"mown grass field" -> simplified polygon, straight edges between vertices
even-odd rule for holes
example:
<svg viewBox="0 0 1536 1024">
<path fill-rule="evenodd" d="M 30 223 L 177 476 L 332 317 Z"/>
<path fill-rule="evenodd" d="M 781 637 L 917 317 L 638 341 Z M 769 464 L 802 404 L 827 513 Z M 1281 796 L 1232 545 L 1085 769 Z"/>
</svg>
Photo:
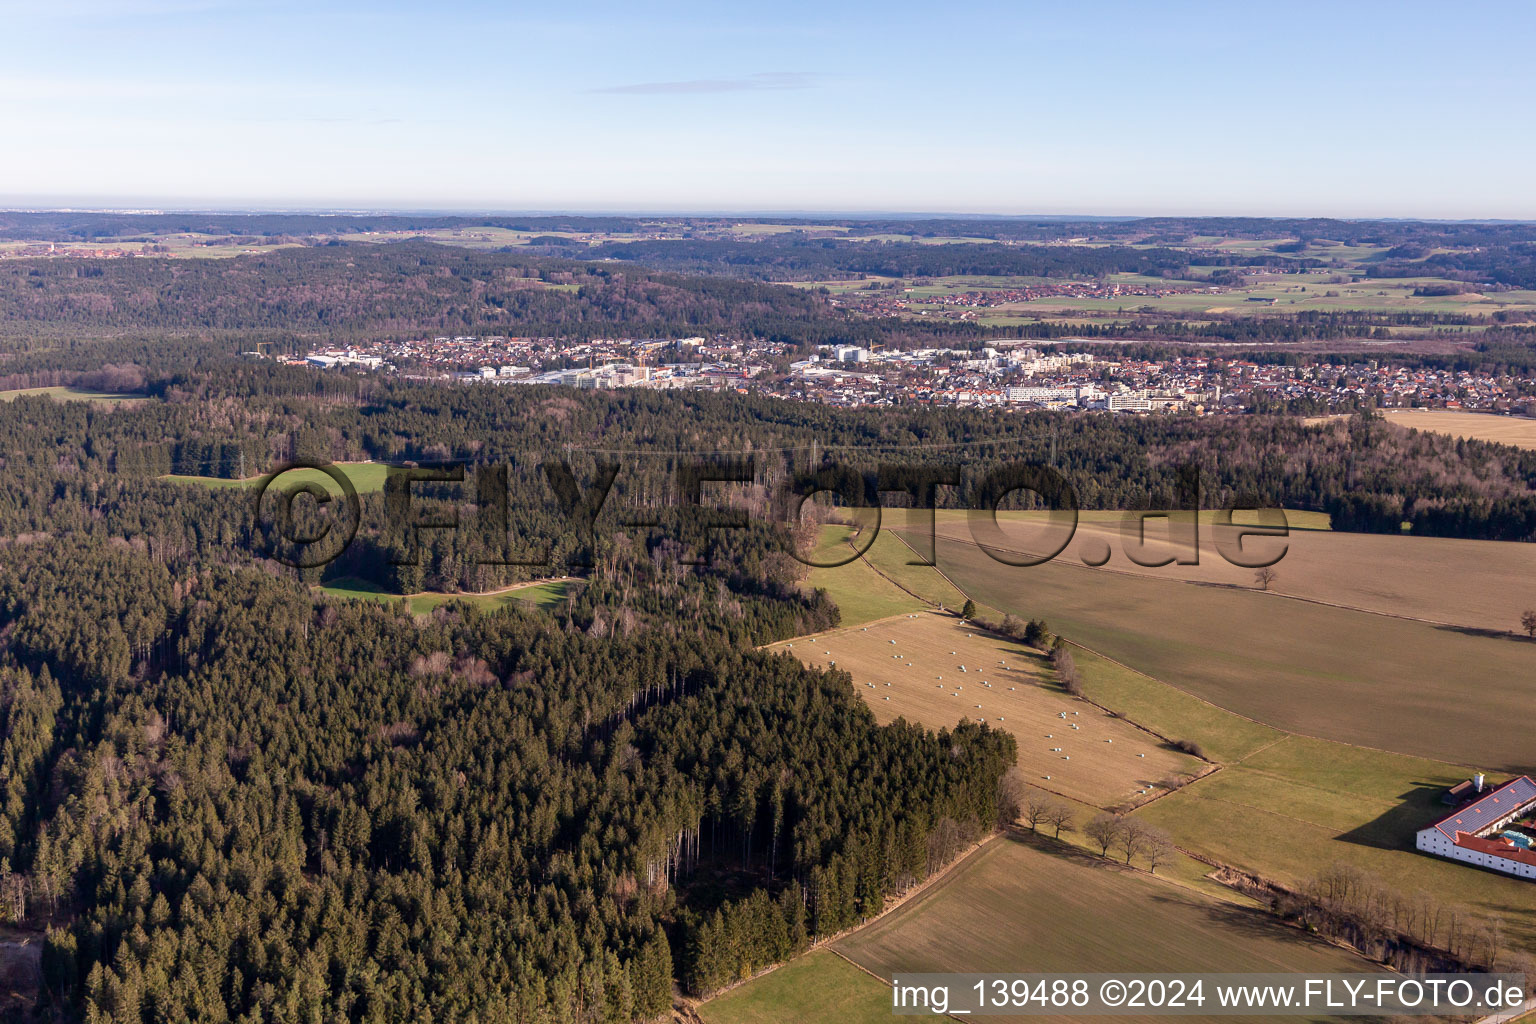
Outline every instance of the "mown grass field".
<svg viewBox="0 0 1536 1024">
<path fill-rule="evenodd" d="M 1492 414 L 1441 410 L 1399 410 L 1385 410 L 1382 414 L 1388 421 L 1401 426 L 1463 438 L 1494 442 L 1527 449 L 1536 449 L 1536 419 Z"/>
<path fill-rule="evenodd" d="M 1406 898 L 1429 892 L 1444 903 L 1464 907 L 1485 922 L 1495 920 L 1516 945 L 1536 949 L 1536 887 L 1528 881 L 1425 855 L 1414 850 L 1414 832 L 1446 811 L 1438 801 L 1444 788 L 1467 777 L 1467 772 L 1444 763 L 1340 745 L 1292 735 L 1143 808 L 1138 815 L 1168 830 L 1181 846 L 1197 854 L 1297 887 L 1337 862 L 1361 868 Z"/>
<path fill-rule="evenodd" d="M 1111 865 L 1095 855 L 1008 838 L 989 843 L 929 889 L 871 925 L 835 942 L 836 950 L 885 979 L 902 972 L 1029 972 L 1186 971 L 1365 972 L 1373 969 L 1367 961 L 1284 926 L 1259 911 L 1220 901 L 1146 875 Z"/>
<path fill-rule="evenodd" d="M 856 559 L 846 564 L 830 568 L 812 568 L 809 575 L 807 586 L 824 589 L 840 609 L 842 626 L 854 626 L 900 614 L 907 614 L 925 608 L 925 604 L 878 574 L 863 559 Z M 839 561 L 854 554 L 848 542 L 852 538 L 859 544 L 854 527 L 839 525 L 823 526 L 818 546 L 810 555 L 810 560 L 821 563 Z M 889 544 L 891 539 L 877 537 L 875 544 Z"/>
<path fill-rule="evenodd" d="M 355 462 L 335 464 L 336 468 L 345 474 L 358 493 L 383 491 L 389 467 L 385 463 Z M 248 477 L 241 479 L 190 475 L 170 474 L 161 478 L 169 482 L 218 488 L 251 486 L 259 482 L 263 476 Z M 320 484 L 333 494 L 340 494 L 339 486 L 325 473 L 313 468 L 300 468 L 282 474 L 275 484 L 281 486 L 293 486 L 310 483 Z"/>
<path fill-rule="evenodd" d="M 781 1024 L 788 1021 L 846 1024 L 889 1024 L 892 1017 L 889 988 L 827 949 L 818 949 L 701 1005 L 697 1011 L 705 1024 Z"/>
<path fill-rule="evenodd" d="M 1137 727 L 1063 691 L 1044 657 L 1016 643 L 994 637 L 948 613 L 921 611 L 770 647 L 793 654 L 808 665 L 850 672 L 856 689 L 882 724 L 901 718 L 935 729 L 952 727 L 963 719 L 985 722 L 989 727 L 1010 732 L 1018 742 L 1018 763 L 1028 780 L 1036 786 L 1095 807 L 1130 807 L 1160 792 L 1160 781 L 1199 773 L 1205 765 Z"/>
<path fill-rule="evenodd" d="M 1282 542 L 1260 537 L 1243 542 L 1244 552 L 1284 551 L 1271 592 L 1310 601 L 1479 629 L 1517 630 L 1521 611 L 1531 603 L 1520 581 L 1536 576 L 1536 544 L 1329 532 L 1326 514 L 1286 511 L 1291 535 Z M 1219 542 L 1232 543 L 1234 530 L 1213 524 L 1211 512 L 1201 512 L 1198 565 L 1143 566 L 1134 561 L 1136 525 L 1130 513 L 1083 512 L 1070 544 L 1056 557 L 1055 565 L 1082 571 L 1107 556 L 1099 572 L 1122 573 L 1250 591 L 1257 588 L 1253 569 L 1234 565 L 1220 553 Z M 1001 537 L 987 543 L 1008 551 L 1043 555 L 1058 546 L 1066 528 L 1050 525 L 1043 513 L 1003 512 L 997 515 Z M 1187 554 L 1187 547 L 1173 545 L 1168 519 L 1147 519 L 1142 562 Z M 966 512 L 939 511 L 935 530 L 940 537 L 975 545 Z M 1028 569 L 1015 570 L 999 562 L 997 571 L 1027 578 Z M 901 534 L 917 545 L 925 534 L 904 529 Z"/>
<path fill-rule="evenodd" d="M 1204 586 L 1054 563 L 1018 569 L 1000 565 L 972 544 L 939 539 L 939 567 L 980 602 L 1027 617 L 1040 616 L 1066 637 L 1228 710 L 1287 731 L 1455 763 L 1476 757 L 1485 767 L 1526 770 L 1536 765 L 1529 710 L 1536 705 L 1535 643 L 1506 635 L 1493 635 L 1319 605 L 1236 588 Z"/>
<path fill-rule="evenodd" d="M 107 392 L 91 389 L 68 386 L 52 386 L 0 391 L 0 401 L 13 401 L 19 397 L 47 397 L 57 401 L 82 401 L 103 404 L 131 404 L 149 400 L 147 394 Z"/>
<path fill-rule="evenodd" d="M 1120 664 L 1085 650 L 1074 648 L 1074 658 L 1084 683 L 1085 693 L 1090 699 L 1172 739 L 1194 742 L 1213 760 L 1226 763 L 1236 761 L 1288 735 L 1282 731 L 1243 718 Z"/>
<path fill-rule="evenodd" d="M 967 597 L 928 565 L 925 551 L 920 544 L 916 552 L 893 529 L 883 528 L 869 548 L 864 558 L 879 574 L 909 592 L 917 595 L 930 604 L 935 604 L 945 609 L 960 609 Z M 903 513 L 887 513 L 887 523 L 902 524 L 906 518 Z M 922 520 L 912 520 L 921 526 Z"/>
<path fill-rule="evenodd" d="M 405 597 L 387 592 L 369 581 L 352 578 L 341 578 L 315 588 L 321 593 L 335 597 L 393 602 L 405 600 L 412 613 L 423 614 L 447 603 L 461 601 L 485 611 L 491 611 L 514 604 L 527 605 L 547 610 L 556 607 L 568 598 L 575 583 L 568 580 L 547 581 L 487 594 L 426 592 Z"/>
</svg>

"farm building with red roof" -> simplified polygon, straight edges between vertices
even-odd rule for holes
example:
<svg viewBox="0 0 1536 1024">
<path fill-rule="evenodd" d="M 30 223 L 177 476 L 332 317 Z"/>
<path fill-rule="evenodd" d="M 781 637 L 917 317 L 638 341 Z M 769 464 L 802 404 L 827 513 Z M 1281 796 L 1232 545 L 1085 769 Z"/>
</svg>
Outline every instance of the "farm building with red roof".
<svg viewBox="0 0 1536 1024">
<path fill-rule="evenodd" d="M 1418 832 L 1416 846 L 1421 851 L 1529 879 L 1536 879 L 1536 806 L 1536 782 L 1528 776 L 1520 776 L 1492 789 L 1482 790 L 1480 775 L 1471 800 Z"/>
</svg>

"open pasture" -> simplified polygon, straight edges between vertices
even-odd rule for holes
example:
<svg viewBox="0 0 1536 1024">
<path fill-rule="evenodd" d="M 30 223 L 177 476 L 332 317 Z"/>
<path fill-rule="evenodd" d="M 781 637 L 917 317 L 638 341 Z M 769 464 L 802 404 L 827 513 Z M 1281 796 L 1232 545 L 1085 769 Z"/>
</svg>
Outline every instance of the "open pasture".
<svg viewBox="0 0 1536 1024">
<path fill-rule="evenodd" d="M 1287 731 L 1450 762 L 1465 761 L 1471 737 L 1480 763 L 1489 768 L 1529 770 L 1536 766 L 1536 748 L 1531 739 L 1530 709 L 1536 705 L 1535 645 L 1525 639 L 1330 607 L 1232 587 L 1212 587 L 1125 573 L 1096 572 L 1058 562 L 1023 569 L 1001 565 L 974 545 L 940 538 L 938 566 L 976 601 L 1026 617 L 1044 616 L 1053 630 L 1156 678 L 1244 716 Z"/>
<path fill-rule="evenodd" d="M 358 493 L 383 491 L 389 467 L 384 463 L 366 462 L 336 463 L 335 467 L 345 474 Z M 253 486 L 264 477 L 229 478 L 193 475 L 171 474 L 160 478 L 169 482 L 218 488 Z M 340 489 L 327 473 L 307 467 L 284 473 L 274 485 L 286 487 L 312 483 L 319 484 L 332 494 L 340 494 Z"/>
<path fill-rule="evenodd" d="M 1512 941 L 1536 949 L 1536 887 L 1527 881 L 1419 853 L 1414 847 L 1415 831 L 1446 812 L 1438 798 L 1445 787 L 1467 778 L 1468 770 L 1437 762 L 1291 735 L 1140 810 L 1137 815 L 1166 829 L 1183 849 L 1297 887 L 1336 863 L 1348 863 L 1374 876 L 1401 896 L 1412 899 L 1425 891 L 1444 904 L 1464 907 L 1485 923 L 1497 919 Z"/>
<path fill-rule="evenodd" d="M 833 948 L 885 979 L 902 972 L 1108 972 L 1112 971 L 1301 972 L 1369 972 L 1372 963 L 1280 924 L 1259 911 L 1227 903 L 1062 847 L 1043 848 L 1028 840 L 1005 838 L 986 845 L 925 892 L 865 928 L 837 941 Z"/>
<path fill-rule="evenodd" d="M 704 1024 L 780 1024 L 786 1020 L 816 1024 L 890 1024 L 890 988 L 829 950 L 818 949 L 702 1004 L 697 1011 Z"/>
<path fill-rule="evenodd" d="M 46 397 L 56 401 L 81 401 L 104 405 L 121 404 L 133 404 L 150 400 L 147 395 L 136 393 L 107 392 L 70 386 L 52 386 L 0 391 L 0 401 L 9 402 L 21 397 Z"/>
<path fill-rule="evenodd" d="M 1462 438 L 1493 442 L 1536 451 L 1536 419 L 1483 413 L 1437 410 L 1394 409 L 1385 411 L 1381 414 L 1389 421 L 1400 426 Z"/>
<path fill-rule="evenodd" d="M 526 585 L 486 594 L 433 592 L 414 595 L 409 599 L 411 611 L 420 614 L 447 603 L 463 601 L 486 612 L 515 604 L 549 610 L 557 607 L 567 599 L 578 584 L 568 580 L 554 580 Z"/>
<path fill-rule="evenodd" d="M 855 559 L 846 564 L 832 567 L 811 569 L 808 581 L 809 587 L 825 589 L 840 611 L 840 621 L 843 626 L 854 626 L 895 615 L 911 613 L 927 607 L 924 603 L 879 574 L 864 559 Z M 828 563 L 848 558 L 855 551 L 848 543 L 855 535 L 854 527 L 832 524 L 822 527 L 817 547 L 808 557 L 815 562 Z M 875 545 L 901 544 L 889 537 L 877 537 Z"/>
<path fill-rule="evenodd" d="M 901 718 L 932 728 L 953 727 L 961 718 L 980 721 L 1013 734 L 1019 747 L 1018 762 L 1029 783 L 1097 807 L 1135 806 L 1159 792 L 1158 784 L 1167 777 L 1198 773 L 1205 763 L 1175 750 L 1155 736 L 1062 691 L 1044 658 L 1020 645 L 985 634 L 946 613 L 924 611 L 776 645 L 772 649 L 790 652 L 810 666 L 839 668 L 852 674 L 855 690 L 863 696 L 882 724 Z"/>
<path fill-rule="evenodd" d="M 1476 629 L 1517 630 L 1521 611 L 1531 602 L 1521 582 L 1536 576 L 1536 545 L 1461 539 L 1326 532 L 1327 517 L 1319 513 L 1286 511 L 1290 529 L 1270 592 L 1308 601 Z M 1132 513 L 1083 512 L 1071 542 L 1052 564 L 1079 572 L 1122 573 L 1248 591 L 1256 589 L 1254 570 L 1234 565 L 1221 555 L 1217 542 L 1231 542 L 1236 531 L 1214 525 L 1209 512 L 1201 512 L 1198 565 L 1145 566 L 1131 560 L 1139 530 Z M 1066 529 L 1048 522 L 1044 513 L 999 512 L 1000 539 L 987 542 L 1006 551 L 1043 555 L 1058 545 Z M 1157 517 L 1145 521 L 1143 561 L 1156 562 L 1171 555 L 1186 556 L 1187 548 L 1175 545 L 1168 518 Z M 938 537 L 975 546 L 965 512 L 939 511 L 935 529 Z M 1276 540 L 1258 537 L 1244 542 L 1244 552 L 1279 550 Z M 997 564 L 998 572 L 1026 578 L 1031 571 Z M 916 545 L 925 535 L 905 529 L 901 534 Z M 1102 568 L 1089 565 L 1107 555 Z"/>
<path fill-rule="evenodd" d="M 577 581 L 556 580 L 533 583 L 484 594 L 463 593 L 425 592 L 407 596 L 389 593 L 370 581 L 349 577 L 329 581 L 315 588 L 318 592 L 334 597 L 392 602 L 404 600 L 413 613 L 421 614 L 451 602 L 465 602 L 484 611 L 491 611 L 514 604 L 529 605 L 546 610 L 557 606 L 568 598 Z"/>
</svg>

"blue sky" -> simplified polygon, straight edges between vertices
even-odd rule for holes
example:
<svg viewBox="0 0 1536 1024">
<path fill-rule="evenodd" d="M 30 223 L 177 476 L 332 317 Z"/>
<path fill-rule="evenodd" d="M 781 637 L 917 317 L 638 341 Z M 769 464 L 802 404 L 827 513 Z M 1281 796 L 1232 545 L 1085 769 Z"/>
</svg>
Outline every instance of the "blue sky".
<svg viewBox="0 0 1536 1024">
<path fill-rule="evenodd" d="M 1536 63 L 1529 58 L 1536 8 L 1528 3 L 1021 3 L 960 6 L 838 3 L 562 4 L 251 2 L 244 0 L 0 0 L 8 43 L 0 74 L 0 204 L 548 210 L 795 210 L 1146 214 L 1154 213 L 1536 218 Z"/>
</svg>

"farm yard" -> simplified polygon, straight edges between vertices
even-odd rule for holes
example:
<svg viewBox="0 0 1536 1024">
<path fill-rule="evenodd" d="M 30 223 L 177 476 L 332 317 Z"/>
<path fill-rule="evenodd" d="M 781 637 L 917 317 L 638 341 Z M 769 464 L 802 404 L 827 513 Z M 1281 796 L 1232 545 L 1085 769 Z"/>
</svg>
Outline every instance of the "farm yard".
<svg viewBox="0 0 1536 1024">
<path fill-rule="evenodd" d="M 932 728 L 949 728 L 965 717 L 1011 733 L 1018 742 L 1018 761 L 1027 781 L 1041 788 L 1096 807 L 1132 807 L 1166 791 L 1165 780 L 1184 780 L 1208 767 L 1199 759 L 1180 752 L 1156 736 L 1062 691 L 1045 659 L 1018 644 L 993 637 L 949 614 L 926 610 L 780 644 L 769 649 L 789 652 L 810 666 L 845 670 L 882 724 L 901 718 Z"/>
</svg>

